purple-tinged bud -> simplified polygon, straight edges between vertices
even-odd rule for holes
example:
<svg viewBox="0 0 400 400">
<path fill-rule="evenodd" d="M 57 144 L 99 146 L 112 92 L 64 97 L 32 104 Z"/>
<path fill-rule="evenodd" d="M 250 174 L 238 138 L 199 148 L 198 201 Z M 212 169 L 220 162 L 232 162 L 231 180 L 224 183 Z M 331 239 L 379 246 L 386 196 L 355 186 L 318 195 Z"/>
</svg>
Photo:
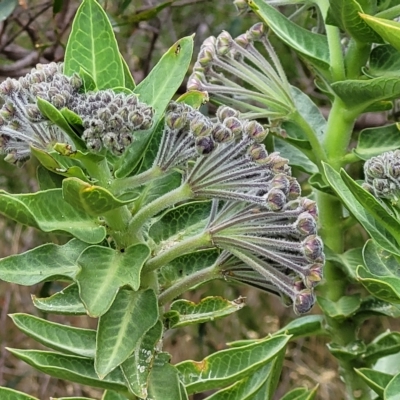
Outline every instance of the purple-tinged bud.
<svg viewBox="0 0 400 400">
<path fill-rule="evenodd" d="M 78 74 L 74 73 L 70 79 L 70 83 L 72 87 L 75 91 L 79 90 L 82 86 L 83 83 L 82 80 Z"/>
<path fill-rule="evenodd" d="M 247 48 L 250 44 L 251 42 L 247 34 L 242 34 L 235 38 L 235 41 L 239 46 L 243 48 Z"/>
<path fill-rule="evenodd" d="M 213 36 L 209 36 L 211 37 L 206 38 L 202 44 L 201 48 L 211 46 L 211 47 L 215 47 L 216 42 L 216 38 Z"/>
<path fill-rule="evenodd" d="M 126 132 L 119 135 L 119 140 L 122 145 L 127 147 L 128 146 L 133 142 L 133 138 L 131 134 L 127 132 Z"/>
<path fill-rule="evenodd" d="M 304 212 L 299 215 L 295 224 L 295 225 L 297 232 L 304 236 L 312 235 L 316 234 L 317 230 L 316 222 L 313 216 L 307 212 Z"/>
<path fill-rule="evenodd" d="M 215 57 L 215 50 L 213 46 L 202 46 L 198 55 L 198 62 L 204 67 L 206 67 L 211 64 Z"/>
<path fill-rule="evenodd" d="M 130 95 L 125 98 L 125 104 L 128 106 L 136 106 L 138 103 L 138 97 L 135 95 Z"/>
<path fill-rule="evenodd" d="M 365 172 L 368 177 L 373 179 L 376 178 L 384 178 L 386 174 L 385 171 L 384 165 L 380 162 L 377 160 L 373 160 L 372 158 L 371 162 L 367 163 L 365 168 Z"/>
<path fill-rule="evenodd" d="M 395 187 L 393 184 L 393 188 L 390 182 L 386 179 L 378 179 L 378 178 L 373 180 L 372 184 L 376 195 L 381 196 L 387 196 Z"/>
<path fill-rule="evenodd" d="M 323 244 L 321 238 L 315 235 L 309 235 L 302 243 L 304 256 L 311 262 L 324 263 Z"/>
<path fill-rule="evenodd" d="M 207 155 L 211 153 L 214 149 L 215 147 L 215 143 L 211 136 L 207 136 L 203 137 L 197 137 L 195 141 L 195 144 L 197 152 L 201 155 Z"/>
<path fill-rule="evenodd" d="M 36 105 L 32 104 L 28 104 L 30 105 L 25 106 L 25 110 L 28 118 L 33 122 L 37 122 L 43 120 L 44 118 L 39 109 Z"/>
<path fill-rule="evenodd" d="M 165 116 L 165 124 L 171 129 L 177 129 L 177 130 L 181 129 L 185 126 L 187 122 L 187 118 L 186 114 L 182 113 L 173 112 L 169 113 Z"/>
<path fill-rule="evenodd" d="M 305 283 L 306 287 L 311 289 L 313 288 L 320 283 L 323 277 L 323 264 L 313 264 L 309 266 L 309 268 L 308 273 L 305 279 Z"/>
<path fill-rule="evenodd" d="M 298 181 L 294 178 L 290 178 L 290 184 L 289 188 L 288 195 L 287 194 L 289 200 L 296 200 L 301 194 L 301 186 Z"/>
<path fill-rule="evenodd" d="M 98 118 L 104 122 L 108 122 L 110 119 L 112 115 L 109 109 L 107 108 L 103 108 L 99 110 L 97 114 Z"/>
<path fill-rule="evenodd" d="M 242 136 L 242 133 L 243 129 L 241 121 L 238 118 L 234 117 L 228 117 L 224 119 L 223 124 L 233 133 L 234 137 L 236 137 L 238 138 Z"/>
<path fill-rule="evenodd" d="M 94 152 L 98 152 L 100 151 L 102 147 L 102 143 L 100 139 L 96 138 L 92 138 L 86 141 L 86 145 L 89 150 Z"/>
<path fill-rule="evenodd" d="M 261 124 L 256 121 L 246 121 L 243 125 L 243 129 L 245 134 L 246 134 L 254 140 L 261 143 L 266 137 L 268 133 L 268 130 L 265 130 Z"/>
<path fill-rule="evenodd" d="M 283 172 L 287 172 L 289 168 L 288 165 L 288 160 L 280 156 L 279 153 L 273 152 L 275 153 L 271 153 L 266 161 L 266 162 L 270 167 L 272 171 L 276 173 Z"/>
<path fill-rule="evenodd" d="M 260 40 L 265 34 L 264 24 L 260 22 L 252 26 L 247 33 L 250 40 L 255 41 Z"/>
<path fill-rule="evenodd" d="M 263 144 L 259 144 L 255 143 L 248 147 L 247 152 L 253 161 L 259 164 L 264 164 L 266 159 L 268 158 L 268 154 Z"/>
<path fill-rule="evenodd" d="M 15 131 L 19 131 L 21 127 L 21 123 L 17 120 L 13 120 L 9 122 L 8 127 L 13 130 Z"/>
<path fill-rule="evenodd" d="M 290 182 L 287 175 L 285 174 L 280 173 L 280 174 L 275 175 L 270 184 L 271 186 L 271 188 L 276 188 L 281 190 L 287 195 L 288 193 Z"/>
<path fill-rule="evenodd" d="M 64 96 L 59 93 L 58 93 L 51 98 L 51 102 L 57 109 L 61 109 L 61 108 L 65 107 L 65 106 L 67 102 Z"/>
<path fill-rule="evenodd" d="M 301 205 L 304 211 L 306 211 L 310 214 L 317 220 L 318 218 L 318 211 L 317 207 L 316 202 L 311 200 L 307 198 L 302 198 L 301 201 Z"/>
<path fill-rule="evenodd" d="M 239 115 L 239 112 L 236 110 L 230 107 L 226 106 L 222 106 L 217 109 L 216 114 L 217 117 L 220 122 L 224 122 L 225 119 L 231 117 L 236 117 L 236 119 Z"/>
<path fill-rule="evenodd" d="M 298 209 L 301 205 L 301 203 L 299 199 L 295 199 L 297 200 L 292 200 L 287 203 L 284 208 L 284 210 L 294 210 Z"/>
<path fill-rule="evenodd" d="M 190 122 L 190 129 L 192 132 L 194 136 L 198 137 L 205 136 L 209 136 L 212 130 L 212 124 L 208 118 L 199 113 L 196 113 L 196 114 L 192 119 Z"/>
<path fill-rule="evenodd" d="M 398 161 L 390 164 L 389 163 L 388 170 L 388 174 L 393 178 L 397 180 L 400 176 L 400 162 Z"/>
<path fill-rule="evenodd" d="M 150 129 L 153 124 L 153 120 L 151 118 L 147 117 L 146 117 L 140 127 L 143 131 L 144 130 Z"/>
<path fill-rule="evenodd" d="M 0 86 L 0 95 L 6 96 L 11 94 L 12 92 L 19 91 L 21 87 L 20 83 L 16 80 L 15 79 L 7 78 Z"/>
<path fill-rule="evenodd" d="M 218 144 L 219 143 L 226 143 L 231 141 L 234 139 L 234 135 L 233 135 L 231 130 L 229 129 L 224 125 L 220 123 L 216 123 L 213 128 L 212 131 L 212 136 Z"/>
<path fill-rule="evenodd" d="M 307 313 L 313 306 L 315 302 L 315 297 L 311 289 L 304 289 L 298 294 L 297 295 L 294 301 L 293 307 L 294 311 L 297 315 Z"/>
<path fill-rule="evenodd" d="M 16 111 L 14 106 L 13 103 L 9 102 L 6 102 L 0 111 L 0 115 L 3 119 L 7 121 L 11 120 L 14 116 Z"/>
<path fill-rule="evenodd" d="M 143 123 L 144 119 L 142 115 L 138 110 L 135 110 L 131 112 L 128 117 L 128 121 L 135 126 L 141 126 Z"/>
<path fill-rule="evenodd" d="M 249 9 L 248 4 L 246 0 L 234 0 L 234 2 L 233 2 L 239 13 L 240 12 L 244 12 L 248 10 Z"/>
<path fill-rule="evenodd" d="M 286 203 L 286 197 L 284 193 L 281 190 L 273 188 L 273 189 L 269 190 L 267 194 L 264 196 L 266 200 L 266 204 L 268 208 L 272 211 L 278 211 L 282 210 L 282 209 Z"/>
<path fill-rule="evenodd" d="M 227 54 L 230 50 L 233 40 L 231 36 L 228 32 L 224 31 L 217 37 L 217 38 L 215 46 L 217 51 L 218 55 L 222 56 Z"/>
<path fill-rule="evenodd" d="M 197 77 L 197 73 L 193 73 L 189 79 L 188 78 L 187 89 L 189 91 L 195 90 L 199 91 L 203 91 L 203 86 L 201 80 Z"/>
</svg>

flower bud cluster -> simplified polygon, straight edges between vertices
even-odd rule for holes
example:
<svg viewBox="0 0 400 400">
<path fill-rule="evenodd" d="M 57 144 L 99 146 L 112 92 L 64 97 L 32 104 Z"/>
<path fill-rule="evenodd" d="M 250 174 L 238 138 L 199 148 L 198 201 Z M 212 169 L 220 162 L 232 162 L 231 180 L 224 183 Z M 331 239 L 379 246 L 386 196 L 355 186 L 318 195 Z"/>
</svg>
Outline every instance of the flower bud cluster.
<svg viewBox="0 0 400 400">
<path fill-rule="evenodd" d="M 400 198 L 400 150 L 386 152 L 376 157 L 373 157 L 364 164 L 365 183 L 362 186 L 377 198 L 390 199 L 394 204 L 398 202 Z"/>
<path fill-rule="evenodd" d="M 97 92 L 81 94 L 73 98 L 68 107 L 82 118 L 84 129 L 82 138 L 86 143 L 88 149 L 97 152 L 104 147 L 111 151 L 114 155 L 121 155 L 124 151 L 133 141 L 132 135 L 134 131 L 150 129 L 153 123 L 153 116 L 154 112 L 152 108 L 139 101 L 137 96 L 133 94 L 114 93 L 112 90 L 102 90 Z"/>
<path fill-rule="evenodd" d="M 278 59 L 264 32 L 264 27 L 262 23 L 257 23 L 245 33 L 233 39 L 228 32 L 223 32 L 216 38 L 211 36 L 203 42 L 191 76 L 188 81 L 188 90 L 195 90 L 206 91 L 223 103 L 231 105 L 249 114 L 245 116 L 251 119 L 265 117 L 273 119 L 283 119 L 294 110 L 294 104 L 290 90 L 290 86 Z M 272 62 L 271 64 L 254 46 L 254 42 L 262 42 Z M 236 1 L 237 6 L 244 11 L 245 2 Z"/>
</svg>

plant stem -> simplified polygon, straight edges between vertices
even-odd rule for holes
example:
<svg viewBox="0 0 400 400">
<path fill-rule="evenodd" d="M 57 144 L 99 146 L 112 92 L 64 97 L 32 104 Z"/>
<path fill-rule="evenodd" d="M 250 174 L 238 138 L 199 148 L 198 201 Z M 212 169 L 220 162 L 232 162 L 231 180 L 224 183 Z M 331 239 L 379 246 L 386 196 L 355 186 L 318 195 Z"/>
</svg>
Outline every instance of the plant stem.
<svg viewBox="0 0 400 400">
<path fill-rule="evenodd" d="M 187 239 L 180 242 L 176 245 L 163 252 L 162 252 L 155 257 L 146 262 L 143 268 L 143 273 L 148 273 L 157 269 L 165 265 L 169 262 L 182 255 L 204 248 L 211 247 L 212 245 L 211 235 L 207 232 L 203 232 L 195 236 L 190 237 Z"/>
<path fill-rule="evenodd" d="M 368 59 L 370 52 L 371 45 L 363 43 L 358 42 L 353 39 L 350 42 L 345 58 L 345 63 L 347 75 L 347 79 L 358 79 L 361 74 L 361 69 L 365 64 Z"/>
<path fill-rule="evenodd" d="M 186 277 L 181 279 L 162 293 L 161 294 L 158 299 L 160 306 L 164 305 L 170 302 L 194 286 L 213 280 L 217 278 L 221 277 L 221 273 L 219 269 L 214 265 L 196 272 Z"/>
<path fill-rule="evenodd" d="M 193 192 L 188 184 L 183 184 L 183 185 L 153 201 L 139 210 L 129 223 L 128 231 L 128 235 L 133 237 L 140 238 L 142 234 L 141 229 L 146 221 L 163 210 L 179 202 L 186 201 L 193 197 Z"/>
</svg>

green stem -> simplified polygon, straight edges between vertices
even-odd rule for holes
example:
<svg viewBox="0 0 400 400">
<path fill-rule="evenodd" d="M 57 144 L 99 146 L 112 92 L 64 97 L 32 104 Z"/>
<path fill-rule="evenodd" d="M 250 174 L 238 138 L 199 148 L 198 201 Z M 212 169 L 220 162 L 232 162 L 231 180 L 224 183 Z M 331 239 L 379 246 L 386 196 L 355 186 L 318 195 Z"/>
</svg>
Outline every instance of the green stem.
<svg viewBox="0 0 400 400">
<path fill-rule="evenodd" d="M 170 302 L 195 286 L 215 279 L 221 277 L 221 273 L 219 269 L 214 265 L 210 267 L 205 268 L 190 275 L 186 277 L 181 279 L 173 285 L 167 289 L 159 296 L 158 300 L 160 305 L 162 306 Z"/>
<path fill-rule="evenodd" d="M 212 242 L 210 234 L 207 232 L 202 232 L 202 233 L 184 240 L 176 245 L 163 252 L 162 252 L 155 257 L 146 262 L 143 268 L 143 273 L 147 273 L 155 270 L 167 264 L 171 261 L 180 256 L 200 249 L 210 247 L 212 246 Z"/>
<path fill-rule="evenodd" d="M 345 58 L 345 63 L 347 75 L 347 79 L 358 79 L 361 74 L 361 69 L 366 63 L 368 59 L 370 52 L 371 45 L 363 43 L 358 42 L 353 39 L 350 42 Z"/>
<path fill-rule="evenodd" d="M 186 201 L 193 197 L 193 192 L 188 184 L 184 184 L 176 189 L 162 196 L 140 209 L 132 219 L 129 224 L 128 231 L 128 235 L 137 238 L 141 238 L 141 229 L 146 222 L 148 220 L 155 215 L 167 208 L 179 202 Z"/>
</svg>

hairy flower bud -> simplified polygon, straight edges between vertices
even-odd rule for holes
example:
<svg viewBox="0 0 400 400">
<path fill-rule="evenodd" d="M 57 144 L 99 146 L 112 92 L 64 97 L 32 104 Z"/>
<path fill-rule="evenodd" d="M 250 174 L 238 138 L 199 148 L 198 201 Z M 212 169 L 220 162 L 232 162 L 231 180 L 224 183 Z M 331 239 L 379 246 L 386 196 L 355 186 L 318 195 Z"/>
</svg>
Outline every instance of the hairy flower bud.
<svg viewBox="0 0 400 400">
<path fill-rule="evenodd" d="M 306 313 L 311 309 L 315 302 L 315 297 L 313 293 L 310 289 L 304 289 L 297 295 L 293 305 L 294 310 L 296 314 L 302 314 Z"/>
<path fill-rule="evenodd" d="M 314 218 L 311 214 L 307 212 L 303 212 L 303 213 L 299 215 L 297 220 L 295 224 L 297 232 L 304 236 L 306 236 L 316 234 L 317 229 L 316 222 Z"/>
<path fill-rule="evenodd" d="M 211 134 L 212 132 L 212 136 L 216 142 L 221 143 L 226 143 L 232 141 L 234 138 L 232 131 L 223 124 L 219 123 L 217 123 L 213 128 Z"/>
<path fill-rule="evenodd" d="M 277 211 L 282 210 L 282 209 L 286 203 L 286 197 L 283 191 L 279 189 L 274 188 L 270 190 L 269 190 L 267 194 L 265 196 L 266 200 L 266 204 L 269 209 L 273 211 Z"/>
<path fill-rule="evenodd" d="M 303 252 L 307 259 L 311 262 L 323 262 L 323 245 L 322 241 L 318 236 L 314 235 L 310 235 L 302 242 L 303 246 Z"/>
<path fill-rule="evenodd" d="M 247 33 L 249 39 L 253 41 L 259 40 L 265 35 L 265 31 L 264 24 L 260 22 L 252 26 Z"/>
<path fill-rule="evenodd" d="M 217 38 L 215 46 L 217 51 L 218 55 L 222 56 L 227 54 L 231 48 L 231 44 L 233 40 L 231 36 L 228 32 L 224 31 L 217 37 Z"/>
<path fill-rule="evenodd" d="M 216 114 L 217 117 L 220 122 L 224 122 L 225 119 L 231 117 L 239 117 L 239 112 L 236 110 L 230 107 L 226 106 L 222 106 L 217 109 Z"/>
<path fill-rule="evenodd" d="M 268 154 L 263 144 L 254 143 L 247 149 L 247 153 L 249 154 L 252 160 L 258 164 L 265 164 L 268 157 Z"/>
<path fill-rule="evenodd" d="M 196 148 L 197 152 L 201 155 L 207 155 L 211 153 L 214 149 L 215 147 L 215 143 L 211 136 L 206 136 L 202 137 L 197 137 L 195 141 Z"/>
<path fill-rule="evenodd" d="M 198 112 L 192 119 L 190 122 L 190 129 L 195 136 L 209 136 L 213 128 L 211 121 Z"/>
</svg>

